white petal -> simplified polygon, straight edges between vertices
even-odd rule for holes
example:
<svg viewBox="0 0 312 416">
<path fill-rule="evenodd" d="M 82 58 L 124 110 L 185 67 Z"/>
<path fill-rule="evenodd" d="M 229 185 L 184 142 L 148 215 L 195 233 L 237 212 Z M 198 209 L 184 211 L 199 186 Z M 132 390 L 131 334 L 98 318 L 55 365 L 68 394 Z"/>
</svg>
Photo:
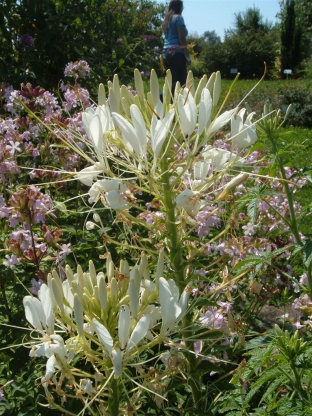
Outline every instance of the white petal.
<svg viewBox="0 0 312 416">
<path fill-rule="evenodd" d="M 54 318 L 53 307 L 53 303 L 50 290 L 46 284 L 42 284 L 38 293 L 38 298 L 40 299 L 44 312 L 46 319 L 45 324 L 47 328 L 47 332 L 52 335 L 54 328 Z"/>
<path fill-rule="evenodd" d="M 164 119 L 157 120 L 157 117 L 153 114 L 151 126 L 151 131 L 152 147 L 154 154 L 154 159 L 157 159 L 161 151 L 164 142 L 171 127 L 172 122 L 174 117 L 174 109 L 170 109 L 166 115 Z"/>
<path fill-rule="evenodd" d="M 42 327 L 41 322 L 45 324 L 46 319 L 45 318 L 44 312 L 40 301 L 37 299 L 31 296 L 25 296 L 23 300 L 24 310 L 25 308 L 25 314 L 26 318 L 28 321 L 32 326 L 40 331 L 42 331 Z"/>
<path fill-rule="evenodd" d="M 212 122 L 212 124 L 209 129 L 209 138 L 214 133 L 220 129 L 227 123 L 230 121 L 232 116 L 235 111 L 235 108 L 234 110 L 230 110 L 226 111 L 220 115 L 217 119 Z"/>
<path fill-rule="evenodd" d="M 127 191 L 128 188 L 126 186 L 122 181 L 115 179 L 105 179 L 97 181 L 97 183 L 101 188 L 104 192 L 108 192 L 114 190 L 122 191 L 123 192 Z"/>
<path fill-rule="evenodd" d="M 137 346 L 140 341 L 144 338 L 149 328 L 150 322 L 150 316 L 148 315 L 143 315 L 136 325 L 132 333 L 127 346 L 126 351 L 127 352 L 131 351 L 133 348 Z"/>
<path fill-rule="evenodd" d="M 209 90 L 205 87 L 202 92 L 199 107 L 198 131 L 197 133 L 198 137 L 201 135 L 210 119 L 212 107 L 212 99 Z"/>
<path fill-rule="evenodd" d="M 184 137 L 189 138 L 194 131 L 196 124 L 197 112 L 195 100 L 193 96 L 185 89 L 184 95 L 179 94 L 178 99 L 178 105 L 179 119 L 181 127 Z"/>
<path fill-rule="evenodd" d="M 105 277 L 103 275 L 99 277 L 98 281 L 99 297 L 101 308 L 104 310 L 106 310 L 107 304 L 107 294 Z"/>
<path fill-rule="evenodd" d="M 182 310 L 174 298 L 171 290 L 170 285 L 162 276 L 159 280 L 159 297 L 161 306 L 162 322 L 162 330 L 166 332 L 172 328 L 172 326 L 179 315 L 181 314 Z"/>
<path fill-rule="evenodd" d="M 207 161 L 203 161 L 199 160 L 200 161 L 195 162 L 193 167 L 193 171 L 194 179 L 197 180 L 204 180 L 206 177 L 208 173 L 211 163 Z"/>
<path fill-rule="evenodd" d="M 83 391 L 90 395 L 91 394 L 95 394 L 96 392 L 97 391 L 93 388 L 92 381 L 89 379 L 84 379 L 80 380 L 80 386 Z"/>
<path fill-rule="evenodd" d="M 131 320 L 130 311 L 128 306 L 124 304 L 121 308 L 119 315 L 118 326 L 118 332 L 119 340 L 121 345 L 121 349 L 124 349 L 129 339 Z"/>
<path fill-rule="evenodd" d="M 195 100 L 196 104 L 199 104 L 200 101 L 202 96 L 202 92 L 205 87 L 207 84 L 208 79 L 206 73 L 200 80 L 196 89 L 195 96 Z"/>
<path fill-rule="evenodd" d="M 94 180 L 101 172 L 101 170 L 99 170 L 98 166 L 94 165 L 83 169 L 79 172 L 76 173 L 76 176 L 79 181 L 88 186 L 92 186 L 92 184 Z"/>
<path fill-rule="evenodd" d="M 164 306 L 164 312 L 167 306 L 169 301 L 172 296 L 170 286 L 165 278 L 161 277 L 159 279 L 159 296 L 160 302 L 162 309 Z"/>
<path fill-rule="evenodd" d="M 49 380 L 51 378 L 55 371 L 55 367 L 57 366 L 57 361 L 55 356 L 53 354 L 47 361 L 46 366 L 46 370 L 45 377 L 44 375 L 45 380 Z"/>
<path fill-rule="evenodd" d="M 113 118 L 116 123 L 120 129 L 122 134 L 123 139 L 125 143 L 125 144 L 129 150 L 133 150 L 138 156 L 142 156 L 141 153 L 141 149 L 140 142 L 138 138 L 135 130 L 133 126 L 123 117 L 120 114 L 116 113 L 112 113 Z M 129 147 L 130 144 L 130 149 Z"/>
<path fill-rule="evenodd" d="M 190 214 L 195 215 L 197 214 L 200 208 L 201 204 L 200 197 L 199 199 L 200 194 L 199 192 L 190 190 L 191 189 L 187 189 L 183 191 L 176 197 L 175 201 L 177 206 L 183 208 L 186 212 Z"/>
<path fill-rule="evenodd" d="M 142 115 L 138 107 L 134 104 L 133 103 L 130 107 L 130 111 L 131 117 L 136 133 L 140 148 L 140 156 L 146 158 L 147 137 L 146 130 L 146 126 Z"/>
<path fill-rule="evenodd" d="M 106 193 L 106 200 L 109 207 L 115 210 L 122 210 L 129 209 L 129 205 L 126 202 L 123 196 L 120 191 L 113 190 Z"/>
<path fill-rule="evenodd" d="M 92 119 L 89 126 L 91 138 L 93 142 L 94 146 L 94 150 L 95 150 L 97 154 L 103 154 L 104 148 L 103 140 L 103 136 L 102 123 L 101 123 L 99 115 L 95 114 Z"/>
<path fill-rule="evenodd" d="M 111 355 L 113 344 L 113 340 L 110 334 L 106 328 L 98 321 L 94 318 L 92 321 L 94 325 L 95 329 L 96 332 L 102 345 L 106 348 L 106 349 Z"/>
</svg>

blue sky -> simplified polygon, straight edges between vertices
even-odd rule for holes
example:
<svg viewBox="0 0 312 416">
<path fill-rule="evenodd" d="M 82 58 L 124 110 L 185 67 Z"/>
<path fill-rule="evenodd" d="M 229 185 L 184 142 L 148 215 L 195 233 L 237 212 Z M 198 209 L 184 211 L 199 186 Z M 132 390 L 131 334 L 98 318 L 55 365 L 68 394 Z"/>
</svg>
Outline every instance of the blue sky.
<svg viewBox="0 0 312 416">
<path fill-rule="evenodd" d="M 223 39 L 224 31 L 226 29 L 233 28 L 234 24 L 234 13 L 243 12 L 248 8 L 255 7 L 259 9 L 263 17 L 274 23 L 277 22 L 276 15 L 280 10 L 279 4 L 279 0 L 257 0 L 253 1 L 237 0 L 184 0 L 184 7 L 183 16 L 189 32 L 197 32 L 198 35 L 202 35 L 206 30 L 212 31 L 215 30 L 218 35 Z M 160 3 L 165 3 L 164 1 L 156 0 Z"/>
</svg>

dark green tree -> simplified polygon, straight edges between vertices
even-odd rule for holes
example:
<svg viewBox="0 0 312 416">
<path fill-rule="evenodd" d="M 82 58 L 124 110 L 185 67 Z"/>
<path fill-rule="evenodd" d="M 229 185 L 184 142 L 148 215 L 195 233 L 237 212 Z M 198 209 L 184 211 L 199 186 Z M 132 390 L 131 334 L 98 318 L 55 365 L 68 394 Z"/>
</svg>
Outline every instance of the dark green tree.
<svg viewBox="0 0 312 416">
<path fill-rule="evenodd" d="M 295 2 L 294 0 L 285 0 L 284 5 L 284 9 L 282 14 L 281 33 L 281 70 L 283 75 L 285 69 L 291 69 L 296 72 L 302 59 L 302 27 L 296 19 Z"/>
<path fill-rule="evenodd" d="M 221 39 L 218 35 L 215 30 L 211 31 L 205 31 L 203 35 L 204 40 L 206 44 L 210 44 L 212 45 L 221 43 Z"/>
<path fill-rule="evenodd" d="M 206 42 L 200 57 L 202 64 L 204 70 L 209 73 L 217 70 L 221 71 L 223 77 L 233 77 L 230 72 L 235 68 L 240 72 L 242 78 L 260 78 L 263 74 L 265 61 L 268 69 L 273 69 L 275 62 L 278 49 L 277 44 L 277 34 L 276 30 L 271 23 L 264 21 L 259 9 L 251 8 L 242 13 L 236 14 L 234 28 L 225 31 L 225 37 L 223 42 L 212 42 L 210 32 L 204 32 L 209 34 Z"/>
<path fill-rule="evenodd" d="M 18 2 L 10 0 L 1 0 L 0 5 L 0 76 L 2 81 L 11 82 L 16 88 L 20 82 L 30 82 L 46 88 L 56 88 L 59 81 L 62 77 L 64 68 L 67 62 L 85 59 L 93 70 L 94 81 L 105 81 L 116 73 L 125 78 L 131 77 L 134 67 L 150 69 L 153 47 L 161 44 L 161 21 L 165 7 L 149 0 L 78 0 L 22 0 Z"/>
<path fill-rule="evenodd" d="M 240 12 L 235 14 L 235 18 L 234 29 L 229 31 L 235 34 L 240 35 L 251 30 L 254 31 L 261 31 L 267 33 L 271 31 L 274 26 L 268 20 L 264 20 L 263 16 L 262 16 L 259 8 L 254 7 L 252 8 L 247 8 L 244 12 Z"/>
</svg>

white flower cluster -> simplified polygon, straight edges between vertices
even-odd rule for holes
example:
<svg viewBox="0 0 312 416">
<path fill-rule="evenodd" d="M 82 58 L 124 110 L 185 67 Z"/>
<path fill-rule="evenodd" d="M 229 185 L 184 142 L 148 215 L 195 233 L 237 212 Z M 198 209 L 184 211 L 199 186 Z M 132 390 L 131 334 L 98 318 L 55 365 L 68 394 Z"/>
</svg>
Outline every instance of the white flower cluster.
<svg viewBox="0 0 312 416">
<path fill-rule="evenodd" d="M 252 120 L 254 113 L 249 114 L 244 120 L 246 109 L 235 108 L 220 114 L 216 112 L 221 89 L 221 78 L 219 72 L 212 74 L 209 79 L 205 75 L 199 82 L 196 91 L 192 84 L 193 76 L 190 70 L 185 89 L 177 86 L 174 97 L 171 97 L 171 73 L 167 73 L 163 89 L 163 101 L 160 100 L 159 83 L 156 72 L 152 70 L 150 80 L 150 92 L 145 96 L 142 78 L 139 71 L 135 70 L 134 76 L 137 95 L 133 96 L 125 86 L 120 87 L 118 76 L 114 76 L 114 81 L 108 84 L 109 91 L 107 100 L 103 84 L 99 90 L 99 105 L 95 108 L 88 108 L 83 115 L 83 124 L 89 140 L 90 150 L 96 160 L 93 164 L 77 173 L 77 178 L 89 187 L 89 204 L 96 203 L 100 198 L 105 207 L 117 210 L 125 210 L 131 208 L 132 193 L 122 172 L 132 173 L 135 180 L 158 180 L 169 162 L 174 162 L 174 171 L 184 176 L 187 171 L 192 180 L 191 188 L 185 189 L 175 203 L 194 216 L 202 204 L 196 199 L 193 207 L 187 197 L 193 198 L 198 192 L 203 193 L 203 184 L 210 185 L 215 179 L 216 175 L 234 167 L 244 166 L 244 160 L 238 152 L 255 143 L 257 138 L 255 125 Z M 226 125 L 230 124 L 232 144 L 231 151 L 215 147 L 209 144 L 214 134 Z M 178 154 L 176 148 L 186 156 L 180 165 L 172 158 Z M 121 167 L 118 178 L 113 172 L 112 165 Z"/>
<path fill-rule="evenodd" d="M 163 252 L 161 252 L 153 282 L 150 278 L 150 273 L 146 256 L 142 256 L 140 263 L 131 269 L 126 261 L 121 261 L 119 269 L 116 269 L 108 253 L 106 265 L 107 273 L 96 273 L 93 263 L 89 263 L 89 271 L 85 273 L 79 265 L 75 274 L 66 266 L 66 278 L 63 282 L 55 271 L 49 275 L 47 284 L 42 284 L 37 297 L 25 296 L 24 303 L 26 318 L 38 335 L 32 343 L 30 357 L 47 357 L 46 372 L 42 381 L 46 388 L 49 380 L 57 383 L 55 374 L 59 373 L 61 381 L 65 376 L 79 390 L 89 394 L 97 393 L 97 377 L 100 372 L 117 378 L 121 377 L 128 363 L 138 360 L 141 352 L 148 347 L 168 341 L 171 333 L 176 330 L 188 307 L 189 293 L 188 287 L 181 295 L 173 279 L 167 280 L 161 276 L 163 268 Z M 83 360 L 92 361 L 95 372 L 86 379 L 84 374 L 76 381 L 74 374 L 79 376 L 79 370 L 73 363 L 73 358 L 78 356 Z M 95 389 L 91 381 L 95 380 Z"/>
</svg>

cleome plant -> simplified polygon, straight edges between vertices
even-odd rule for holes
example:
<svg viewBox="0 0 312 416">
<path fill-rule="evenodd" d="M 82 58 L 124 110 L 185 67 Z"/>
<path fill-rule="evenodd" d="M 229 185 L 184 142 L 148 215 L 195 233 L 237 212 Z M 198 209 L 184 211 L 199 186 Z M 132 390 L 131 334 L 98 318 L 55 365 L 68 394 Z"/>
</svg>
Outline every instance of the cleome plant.
<svg viewBox="0 0 312 416">
<path fill-rule="evenodd" d="M 241 104 L 223 112 L 224 103 L 219 104 L 221 92 L 220 72 L 203 77 L 195 87 L 192 71 L 184 87 L 177 84 L 173 97 L 171 91 L 171 72 L 167 71 L 162 89 L 155 71 L 151 71 L 148 93 L 139 70 L 134 70 L 134 89 L 120 84 L 117 74 L 108 84 L 99 86 L 97 104 L 81 100 L 82 111 L 66 122 L 60 116 L 60 107 L 44 91 L 36 90 L 37 96 L 49 98 L 49 113 L 44 116 L 16 93 L 10 96 L 13 111 L 26 111 L 32 123 L 37 123 L 45 137 L 44 150 L 53 149 L 53 157 L 61 153 L 57 169 L 42 167 L 34 169 L 32 179 L 43 177 L 44 183 L 65 185 L 71 189 L 68 197 L 55 188 L 48 199 L 34 185 L 29 189 L 50 205 L 28 203 L 28 212 L 41 215 L 25 225 L 16 203 L 24 193 L 10 199 L 3 193 L 0 212 L 10 228 L 24 226 L 18 242 L 13 232 L 6 240 L 6 267 L 14 271 L 33 259 L 24 251 L 37 252 L 35 289 L 23 298 L 24 310 L 30 329 L 23 341 L 40 375 L 37 380 L 48 402 L 41 405 L 67 415 L 130 415 L 157 414 L 161 415 L 244 414 L 278 414 L 278 405 L 295 409 L 300 400 L 310 407 L 307 393 L 309 373 L 301 365 L 307 358 L 311 342 L 302 339 L 302 333 L 308 334 L 309 322 L 304 320 L 309 313 L 310 270 L 309 259 L 303 265 L 301 279 L 293 273 L 289 261 L 293 253 L 307 252 L 305 239 L 298 230 L 296 219 L 302 209 L 294 199 L 295 189 L 305 185 L 306 179 L 285 166 L 277 145 L 279 128 L 283 122 L 279 112 L 265 108 L 260 120 L 254 121 L 255 114 Z M 290 331 L 279 329 L 258 337 L 259 314 L 264 305 L 287 299 L 291 303 L 300 290 L 303 295 L 297 301 L 297 314 L 283 318 Z M 82 221 L 81 240 L 70 248 L 70 236 L 61 232 L 78 214 Z M 41 258 L 51 263 L 50 246 L 58 248 L 57 262 L 47 271 L 46 262 L 42 267 Z M 45 224 L 38 228 L 51 215 L 59 226 L 52 228 Z M 267 140 L 276 157 L 267 158 Z M 46 242 L 45 251 L 39 251 L 42 239 Z M 65 258 L 72 250 L 76 261 Z M 300 331 L 292 334 L 291 327 L 297 327 Z M 92 242 L 83 248 L 85 238 Z M 13 169 L 24 169 L 21 163 Z"/>
</svg>

